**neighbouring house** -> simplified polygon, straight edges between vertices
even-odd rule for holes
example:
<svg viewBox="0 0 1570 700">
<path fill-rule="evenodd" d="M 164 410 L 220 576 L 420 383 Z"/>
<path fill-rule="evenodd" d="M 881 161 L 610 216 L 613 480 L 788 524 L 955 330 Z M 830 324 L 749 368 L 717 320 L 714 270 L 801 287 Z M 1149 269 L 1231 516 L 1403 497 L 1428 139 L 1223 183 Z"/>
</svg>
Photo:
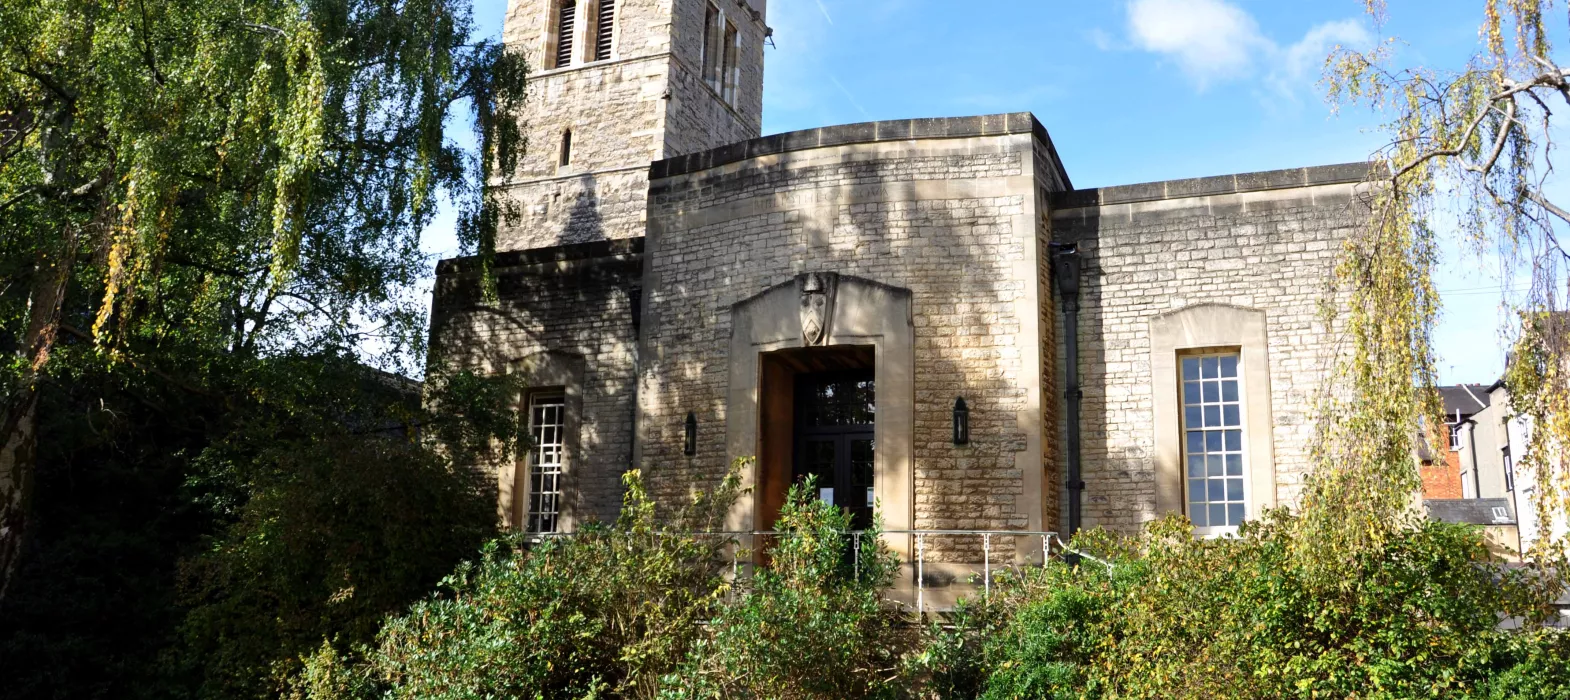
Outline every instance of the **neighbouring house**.
<svg viewBox="0 0 1570 700">
<path fill-rule="evenodd" d="M 988 533 L 1068 531 L 1097 525 L 1127 531 L 1166 513 L 1185 513 L 1204 534 L 1224 534 L 1270 507 L 1294 503 L 1310 465 L 1313 402 L 1335 347 L 1316 310 L 1342 242 L 1366 220 L 1364 162 L 1077 190 L 1042 123 L 1029 113 L 874 122 L 761 136 L 766 0 L 511 0 L 504 37 L 534 63 L 524 122 L 530 147 L 517 169 L 489 183 L 517 215 L 499 234 L 494 303 L 480 295 L 481 261 L 461 257 L 439 263 L 431 329 L 432 360 L 523 376 L 531 452 L 518 463 L 496 466 L 500 517 L 519 529 L 554 533 L 617 514 L 622 473 L 641 468 L 652 494 L 666 503 L 712 487 L 738 457 L 757 457 L 741 476 L 751 491 L 734 507 L 728 527 L 743 532 L 770 530 L 790 484 L 816 475 L 820 497 L 852 510 L 861 524 L 877 509 L 897 553 L 926 563 L 921 581 L 954 582 L 983 563 L 1040 561 L 1042 538 Z"/>
<path fill-rule="evenodd" d="M 1538 486 L 1531 470 L 1517 469 L 1517 462 L 1527 450 L 1532 432 L 1531 419 L 1517 414 L 1512 408 L 1509 393 L 1502 380 L 1483 388 L 1485 407 L 1464 420 L 1462 427 L 1462 447 L 1459 452 L 1463 485 L 1472 498 L 1501 499 L 1507 502 L 1512 517 L 1518 522 L 1521 551 L 1528 551 L 1545 537 L 1563 539 L 1570 530 L 1562 513 L 1543 523 L 1538 512 Z"/>
</svg>

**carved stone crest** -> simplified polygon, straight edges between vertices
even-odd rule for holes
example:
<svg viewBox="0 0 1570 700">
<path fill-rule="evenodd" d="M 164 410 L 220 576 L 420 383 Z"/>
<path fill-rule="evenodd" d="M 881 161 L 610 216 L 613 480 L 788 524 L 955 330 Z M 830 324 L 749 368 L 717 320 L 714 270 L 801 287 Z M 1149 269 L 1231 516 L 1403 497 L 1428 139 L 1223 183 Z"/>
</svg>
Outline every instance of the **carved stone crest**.
<svg viewBox="0 0 1570 700">
<path fill-rule="evenodd" d="M 800 310 L 803 341 L 806 346 L 816 346 L 825 344 L 831 323 L 837 276 L 833 273 L 805 273 L 798 278 L 798 286 L 800 293 Z"/>
</svg>

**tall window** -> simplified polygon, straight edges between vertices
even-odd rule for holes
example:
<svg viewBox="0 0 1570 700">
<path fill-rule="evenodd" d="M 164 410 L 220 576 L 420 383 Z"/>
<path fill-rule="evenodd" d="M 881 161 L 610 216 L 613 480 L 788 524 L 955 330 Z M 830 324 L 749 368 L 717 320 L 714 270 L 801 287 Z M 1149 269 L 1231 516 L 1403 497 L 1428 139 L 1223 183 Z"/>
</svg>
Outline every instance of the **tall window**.
<svg viewBox="0 0 1570 700">
<path fill-rule="evenodd" d="M 1188 514 L 1200 532 L 1215 534 L 1229 531 L 1242 523 L 1246 515 L 1246 497 L 1243 429 L 1240 392 L 1239 353 L 1185 356 L 1181 360 L 1183 389 L 1182 393 Z"/>
<path fill-rule="evenodd" d="M 566 129 L 563 133 L 561 141 L 559 156 L 559 167 L 566 167 L 570 165 L 572 156 L 573 136 L 571 129 Z"/>
<path fill-rule="evenodd" d="M 561 68 L 569 66 L 572 60 L 576 22 L 576 0 L 558 0 L 558 8 L 554 31 L 554 38 L 555 44 L 553 68 Z"/>
<path fill-rule="evenodd" d="M 615 0 L 599 0 L 596 6 L 596 11 L 594 27 L 595 31 L 595 42 L 593 48 L 592 60 L 597 61 L 609 60 L 611 55 L 615 13 Z"/>
<path fill-rule="evenodd" d="M 706 11 L 703 36 L 702 69 L 702 78 L 709 86 L 717 91 L 720 89 L 720 78 L 722 70 L 721 15 L 718 8 L 711 4 L 706 6 Z"/>
<path fill-rule="evenodd" d="M 529 461 L 529 505 L 527 531 L 533 533 L 552 533 L 558 531 L 561 500 L 561 484 L 565 439 L 565 402 L 562 394 L 542 394 L 531 397 L 529 432 L 534 444 Z"/>
<path fill-rule="evenodd" d="M 1449 449 L 1454 452 L 1459 452 L 1461 449 L 1461 436 L 1460 423 L 1447 425 L 1447 429 L 1449 437 Z"/>
<path fill-rule="evenodd" d="M 721 73 L 723 85 L 720 91 L 723 99 L 728 103 L 734 103 L 736 98 L 736 90 L 739 77 L 738 57 L 739 45 L 739 35 L 736 27 L 727 21 L 725 27 L 722 43 L 723 48 Z"/>
<path fill-rule="evenodd" d="M 1502 449 L 1502 457 L 1505 485 L 1505 490 L 1509 492 L 1514 492 L 1514 478 L 1513 463 L 1509 448 Z"/>
</svg>

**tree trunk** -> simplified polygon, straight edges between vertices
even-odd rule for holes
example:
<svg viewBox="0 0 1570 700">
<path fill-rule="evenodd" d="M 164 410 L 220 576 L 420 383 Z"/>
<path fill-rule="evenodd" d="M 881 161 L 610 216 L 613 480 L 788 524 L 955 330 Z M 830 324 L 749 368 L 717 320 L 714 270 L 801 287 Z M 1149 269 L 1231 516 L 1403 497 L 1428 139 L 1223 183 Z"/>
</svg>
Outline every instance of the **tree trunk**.
<svg viewBox="0 0 1570 700">
<path fill-rule="evenodd" d="M 77 228 L 68 222 L 64 227 L 60 248 L 41 259 L 36 271 L 29 303 L 29 321 L 20 351 L 26 363 L 23 376 L 13 396 L 6 397 L 3 420 L 0 424 L 0 487 L 0 601 L 3 601 L 17 567 L 25 540 L 28 514 L 36 465 L 38 394 L 40 377 L 49 360 L 59 328 L 61 312 L 74 263 L 77 246 Z"/>
<path fill-rule="evenodd" d="M 23 395 L 8 403 L 4 423 L 4 443 L 0 447 L 0 601 L 3 601 L 18 564 L 25 536 L 32 489 L 33 473 L 35 464 L 37 393 L 36 388 L 24 387 L 18 393 Z"/>
</svg>

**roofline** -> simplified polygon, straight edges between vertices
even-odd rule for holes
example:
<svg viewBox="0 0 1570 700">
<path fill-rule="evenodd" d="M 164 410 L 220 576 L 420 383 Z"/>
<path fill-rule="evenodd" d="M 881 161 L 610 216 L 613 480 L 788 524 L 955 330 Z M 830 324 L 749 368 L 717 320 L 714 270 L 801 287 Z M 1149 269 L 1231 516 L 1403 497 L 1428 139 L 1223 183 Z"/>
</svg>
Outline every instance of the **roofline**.
<svg viewBox="0 0 1570 700">
<path fill-rule="evenodd" d="M 822 127 L 770 135 L 694 153 L 658 160 L 650 165 L 649 178 L 653 180 L 684 175 L 763 156 L 827 147 L 880 142 L 979 137 L 1030 133 L 1047 148 L 1057 174 L 1067 188 L 1072 188 L 1071 181 L 1045 128 L 1030 111 L 965 117 L 923 118 L 867 122 Z"/>
<path fill-rule="evenodd" d="M 1387 172 L 1385 166 L 1365 161 L 1277 170 L 1131 184 L 1052 193 L 1053 209 L 1069 209 L 1271 190 L 1327 185 L 1369 182 L 1379 179 Z"/>
</svg>

